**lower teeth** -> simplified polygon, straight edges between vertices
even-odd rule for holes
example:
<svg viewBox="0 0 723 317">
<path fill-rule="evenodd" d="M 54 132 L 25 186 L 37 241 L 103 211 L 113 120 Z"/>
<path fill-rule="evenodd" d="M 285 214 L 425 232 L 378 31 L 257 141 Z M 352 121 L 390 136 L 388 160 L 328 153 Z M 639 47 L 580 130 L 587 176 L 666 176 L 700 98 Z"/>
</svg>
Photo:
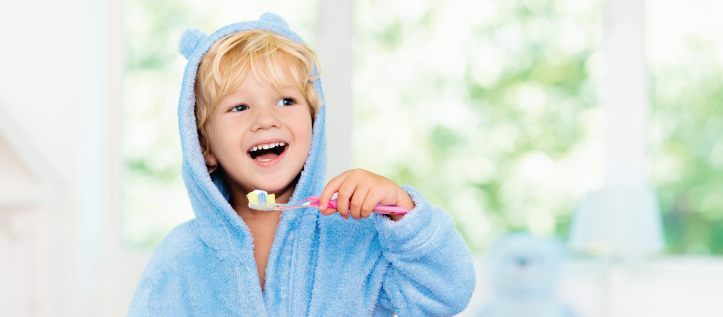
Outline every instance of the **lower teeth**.
<svg viewBox="0 0 723 317">
<path fill-rule="evenodd" d="M 265 162 L 272 160 L 270 159 L 257 159 L 258 161 Z"/>
</svg>

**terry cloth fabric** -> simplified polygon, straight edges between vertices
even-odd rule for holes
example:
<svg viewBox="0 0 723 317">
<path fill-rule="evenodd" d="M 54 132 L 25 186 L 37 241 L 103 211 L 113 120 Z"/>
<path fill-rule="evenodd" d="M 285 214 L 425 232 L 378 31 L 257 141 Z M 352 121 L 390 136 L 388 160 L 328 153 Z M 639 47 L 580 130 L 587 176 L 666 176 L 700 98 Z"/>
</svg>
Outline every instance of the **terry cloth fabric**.
<svg viewBox="0 0 723 317">
<path fill-rule="evenodd" d="M 444 210 L 430 204 L 415 190 L 407 186 L 403 187 L 417 206 L 399 222 L 377 214 L 361 220 L 343 219 L 337 214 L 323 217 L 316 208 L 288 210 L 283 213 L 275 235 L 266 270 L 265 291 L 261 291 L 253 251 L 253 239 L 248 228 L 227 201 L 227 193 L 223 183 L 210 177 L 200 150 L 194 114 L 194 83 L 198 66 L 202 57 L 216 41 L 230 34 L 251 29 L 268 30 L 298 42 L 304 43 L 279 16 L 267 12 L 258 21 L 242 22 L 224 27 L 207 37 L 201 31 L 191 30 L 184 33 L 178 49 L 189 59 L 184 75 L 178 111 L 183 158 L 182 174 L 196 218 L 174 228 L 157 248 L 146 268 L 134 294 L 128 316 L 378 316 L 449 316 L 460 312 L 468 305 L 475 285 L 475 274 L 469 249 L 455 229 L 453 220 Z M 320 194 L 324 186 L 326 166 L 325 105 L 317 113 L 313 127 L 311 149 L 292 197 L 293 201 Z M 318 78 L 313 84 L 319 96 L 323 96 L 321 84 Z"/>
</svg>

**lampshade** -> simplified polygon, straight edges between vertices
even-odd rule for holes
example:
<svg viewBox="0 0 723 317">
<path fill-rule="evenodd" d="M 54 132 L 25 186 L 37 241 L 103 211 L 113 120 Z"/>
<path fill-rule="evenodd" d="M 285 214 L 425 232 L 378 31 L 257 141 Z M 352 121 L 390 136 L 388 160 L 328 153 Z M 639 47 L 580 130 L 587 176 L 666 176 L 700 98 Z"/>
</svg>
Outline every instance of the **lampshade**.
<svg viewBox="0 0 723 317">
<path fill-rule="evenodd" d="M 587 193 L 581 200 L 573 218 L 571 226 L 569 244 L 573 250 L 583 251 L 598 255 L 627 256 L 641 256 L 662 251 L 665 246 L 658 202 L 654 191 L 649 185 L 629 188 L 608 188 Z"/>
</svg>

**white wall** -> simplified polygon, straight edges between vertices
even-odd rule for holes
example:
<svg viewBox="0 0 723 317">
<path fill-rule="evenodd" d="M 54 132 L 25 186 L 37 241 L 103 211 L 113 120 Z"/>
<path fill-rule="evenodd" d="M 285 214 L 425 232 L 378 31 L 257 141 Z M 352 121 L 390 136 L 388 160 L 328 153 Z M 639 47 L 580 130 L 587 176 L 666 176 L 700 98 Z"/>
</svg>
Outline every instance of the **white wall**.
<svg viewBox="0 0 723 317">
<path fill-rule="evenodd" d="M 327 149 L 328 157 L 326 177 L 327 181 L 352 168 L 351 142 L 352 108 L 352 38 L 354 23 L 354 0 L 320 0 L 316 31 L 316 37 L 318 44 L 318 52 L 322 69 L 323 86 L 327 110 L 326 126 L 327 130 Z"/>
<path fill-rule="evenodd" d="M 4 41 L 0 55 L 0 122 L 0 138 L 5 146 L 0 149 L 0 162 L 31 171 L 23 174 L 0 170 L 0 184 L 34 182 L 40 185 L 25 192 L 38 194 L 23 200 L 11 200 L 0 194 L 0 264 L 5 274 L 0 287 L 0 303 L 13 303 L 13 309 L 0 309 L 0 316 L 113 316 L 91 312 L 91 303 L 101 302 L 99 281 L 108 280 L 106 273 L 108 263 L 118 263 L 120 248 L 117 237 L 120 167 L 118 140 L 120 80 L 122 66 L 120 62 L 121 8 L 120 1 L 59 1 L 39 0 L 35 1 L 8 1 L 0 3 L 0 36 Z M 125 300 L 131 296 L 120 292 L 115 297 Z M 126 307 L 116 315 L 125 315 Z"/>
</svg>

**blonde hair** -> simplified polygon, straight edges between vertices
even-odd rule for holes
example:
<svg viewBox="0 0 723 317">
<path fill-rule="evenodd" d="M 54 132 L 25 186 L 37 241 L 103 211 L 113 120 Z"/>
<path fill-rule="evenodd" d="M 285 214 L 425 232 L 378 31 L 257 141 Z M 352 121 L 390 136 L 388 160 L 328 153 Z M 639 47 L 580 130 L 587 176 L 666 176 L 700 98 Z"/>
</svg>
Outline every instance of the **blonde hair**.
<svg viewBox="0 0 723 317">
<path fill-rule="evenodd" d="M 313 76 L 314 65 L 319 70 L 318 57 L 313 51 L 303 44 L 294 41 L 265 30 L 249 30 L 229 35 L 216 42 L 204 56 L 201 61 L 198 70 L 194 89 L 196 100 L 195 112 L 198 132 L 201 149 L 205 158 L 213 152 L 207 139 L 208 135 L 207 127 L 211 114 L 222 99 L 234 91 L 250 71 L 259 81 L 264 80 L 271 83 L 276 90 L 280 92 L 280 87 L 286 86 L 287 82 L 280 61 L 285 62 L 296 86 L 303 94 L 309 107 L 312 123 L 320 102 L 312 83 L 319 75 Z M 209 168 L 209 172 L 213 172 L 215 166 Z M 263 68 L 259 72 L 259 65 Z"/>
</svg>

